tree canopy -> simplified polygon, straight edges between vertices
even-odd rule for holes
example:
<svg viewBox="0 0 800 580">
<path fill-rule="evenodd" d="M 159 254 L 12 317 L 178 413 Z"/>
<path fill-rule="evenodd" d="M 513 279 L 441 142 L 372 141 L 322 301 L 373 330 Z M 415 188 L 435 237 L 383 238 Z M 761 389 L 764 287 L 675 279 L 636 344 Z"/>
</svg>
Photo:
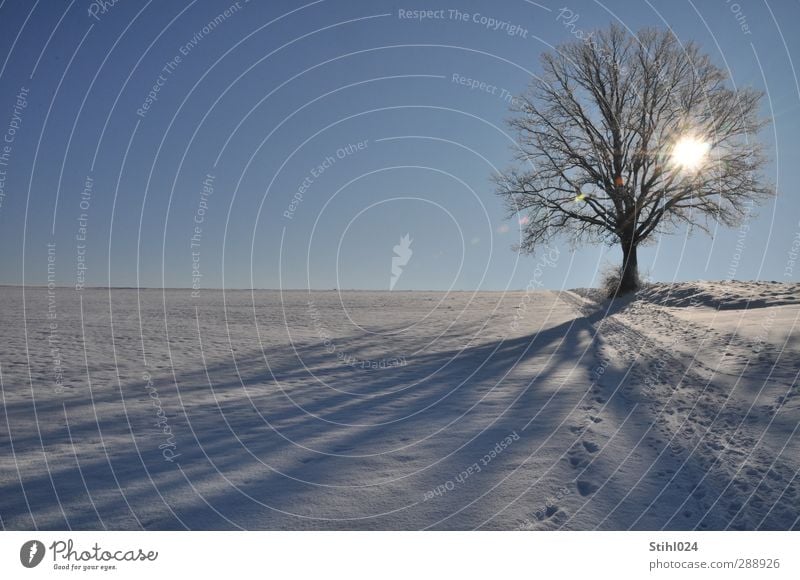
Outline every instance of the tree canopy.
<svg viewBox="0 0 800 580">
<path fill-rule="evenodd" d="M 542 74 L 533 79 L 526 93 L 515 100 L 510 125 L 517 133 L 516 165 L 496 177 L 497 188 L 511 215 L 522 214 L 528 217 L 519 249 L 529 253 L 554 236 L 565 235 L 571 240 L 623 245 L 622 292 L 636 288 L 636 248 L 657 233 L 667 233 L 684 223 L 708 231 L 713 220 L 727 226 L 737 225 L 754 204 L 774 194 L 774 189 L 761 175 L 766 158 L 757 134 L 768 121 L 758 114 L 762 93 L 750 87 L 729 88 L 728 75 L 692 42 L 683 44 L 669 31 L 649 28 L 632 35 L 617 25 L 569 43 L 541 56 Z"/>
</svg>

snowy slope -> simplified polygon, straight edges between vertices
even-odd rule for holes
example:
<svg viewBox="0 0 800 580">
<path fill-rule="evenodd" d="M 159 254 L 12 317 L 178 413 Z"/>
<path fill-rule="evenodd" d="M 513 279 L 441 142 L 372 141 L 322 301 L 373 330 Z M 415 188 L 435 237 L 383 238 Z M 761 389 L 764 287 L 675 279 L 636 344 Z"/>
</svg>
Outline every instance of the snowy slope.
<svg viewBox="0 0 800 580">
<path fill-rule="evenodd" d="M 689 283 L 653 286 L 633 297 L 611 303 L 593 300 L 590 292 L 501 293 L 204 291 L 194 300 L 188 290 L 90 290 L 0 287 L 2 407 L 0 426 L 0 517 L 4 528 L 293 529 L 797 529 L 800 507 L 799 284 Z"/>
</svg>

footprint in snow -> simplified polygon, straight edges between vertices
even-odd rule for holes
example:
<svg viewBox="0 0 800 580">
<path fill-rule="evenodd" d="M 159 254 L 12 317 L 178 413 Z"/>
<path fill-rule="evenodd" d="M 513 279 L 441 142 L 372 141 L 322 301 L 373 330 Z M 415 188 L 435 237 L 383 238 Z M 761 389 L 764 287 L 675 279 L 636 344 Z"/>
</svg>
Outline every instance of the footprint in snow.
<svg viewBox="0 0 800 580">
<path fill-rule="evenodd" d="M 596 484 L 585 480 L 578 480 L 576 483 L 577 490 L 581 496 L 587 496 L 592 494 L 596 492 L 599 488 Z"/>
<path fill-rule="evenodd" d="M 590 441 L 583 441 L 583 445 L 586 450 L 590 453 L 594 453 L 598 451 L 599 450 L 599 446 L 595 443 Z"/>
</svg>

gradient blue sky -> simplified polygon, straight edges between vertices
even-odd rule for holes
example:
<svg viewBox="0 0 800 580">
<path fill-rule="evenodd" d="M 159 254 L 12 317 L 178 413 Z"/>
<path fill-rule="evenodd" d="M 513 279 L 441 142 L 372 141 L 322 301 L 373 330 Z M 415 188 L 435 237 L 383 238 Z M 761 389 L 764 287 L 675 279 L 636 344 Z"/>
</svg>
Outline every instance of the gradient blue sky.
<svg viewBox="0 0 800 580">
<path fill-rule="evenodd" d="M 634 31 L 648 24 L 671 28 L 681 40 L 697 40 L 737 85 L 753 85 L 767 91 L 763 113 L 776 119 L 761 135 L 773 160 L 766 170 L 781 194 L 748 223 L 747 231 L 719 229 L 713 237 L 683 232 L 657 241 L 640 254 L 641 267 L 655 280 L 728 279 L 797 280 L 800 269 L 786 270 L 792 241 L 800 230 L 799 165 L 800 93 L 794 62 L 800 46 L 794 27 L 800 20 L 799 2 L 590 2 L 463 1 L 451 3 L 323 0 L 316 2 L 245 2 L 205 35 L 202 29 L 234 1 L 152 2 L 122 0 L 94 18 L 90 1 L 6 0 L 0 5 L 0 140 L 16 127 L 3 176 L 0 212 L 1 284 L 47 283 L 48 244 L 53 244 L 58 284 L 74 286 L 82 259 L 88 285 L 189 287 L 200 272 L 200 287 L 327 288 L 388 289 L 394 245 L 408 232 L 413 253 L 395 289 L 500 289 L 525 287 L 532 278 L 550 289 L 594 284 L 597 268 L 620 259 L 616 248 L 558 246 L 559 260 L 535 270 L 541 256 L 519 256 L 511 249 L 520 227 L 508 220 L 489 180 L 493 170 L 511 163 L 513 137 L 507 133 L 508 102 L 502 95 L 520 93 L 538 70 L 539 53 L 574 37 L 557 15 L 564 6 L 580 17 L 573 26 L 586 31 L 617 21 Z M 421 22 L 399 17 L 400 10 L 444 10 L 445 17 Z M 475 14 L 520 27 L 517 35 L 486 28 Z M 497 88 L 483 91 L 452 81 L 456 73 Z M 203 201 L 207 204 L 194 250 L 190 243 Z M 157 99 L 143 115 L 137 113 L 158 81 Z M 284 215 L 304 181 L 307 186 L 290 219 Z M 93 185 L 88 207 L 80 201 L 88 175 Z M 26 106 L 14 112 L 21 89 L 27 89 Z M 465 21 L 450 17 L 454 7 L 469 15 Z M 203 196 L 203 182 L 213 183 L 213 193 Z M 75 240 L 85 224 L 86 242 Z"/>
</svg>

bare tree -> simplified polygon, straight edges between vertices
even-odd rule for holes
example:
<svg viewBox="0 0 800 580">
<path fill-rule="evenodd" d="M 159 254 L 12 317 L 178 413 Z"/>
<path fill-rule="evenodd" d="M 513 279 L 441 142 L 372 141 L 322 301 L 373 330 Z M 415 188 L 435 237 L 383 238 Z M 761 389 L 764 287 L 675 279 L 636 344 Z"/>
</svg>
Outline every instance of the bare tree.
<svg viewBox="0 0 800 580">
<path fill-rule="evenodd" d="M 760 173 L 766 160 L 756 134 L 768 122 L 757 113 L 762 93 L 751 88 L 730 89 L 726 85 L 727 75 L 692 43 L 682 45 L 670 32 L 647 28 L 632 36 L 616 25 L 542 55 L 543 75 L 533 79 L 527 92 L 513 103 L 514 116 L 509 122 L 518 135 L 517 166 L 496 177 L 498 193 L 505 198 L 510 214 L 527 214 L 520 250 L 531 254 L 539 244 L 563 233 L 575 242 L 621 244 L 623 256 L 618 293 L 629 292 L 638 286 L 637 247 L 656 233 L 666 233 L 683 224 L 708 231 L 711 220 L 729 226 L 738 224 L 756 202 L 770 197 L 774 191 Z"/>
</svg>

